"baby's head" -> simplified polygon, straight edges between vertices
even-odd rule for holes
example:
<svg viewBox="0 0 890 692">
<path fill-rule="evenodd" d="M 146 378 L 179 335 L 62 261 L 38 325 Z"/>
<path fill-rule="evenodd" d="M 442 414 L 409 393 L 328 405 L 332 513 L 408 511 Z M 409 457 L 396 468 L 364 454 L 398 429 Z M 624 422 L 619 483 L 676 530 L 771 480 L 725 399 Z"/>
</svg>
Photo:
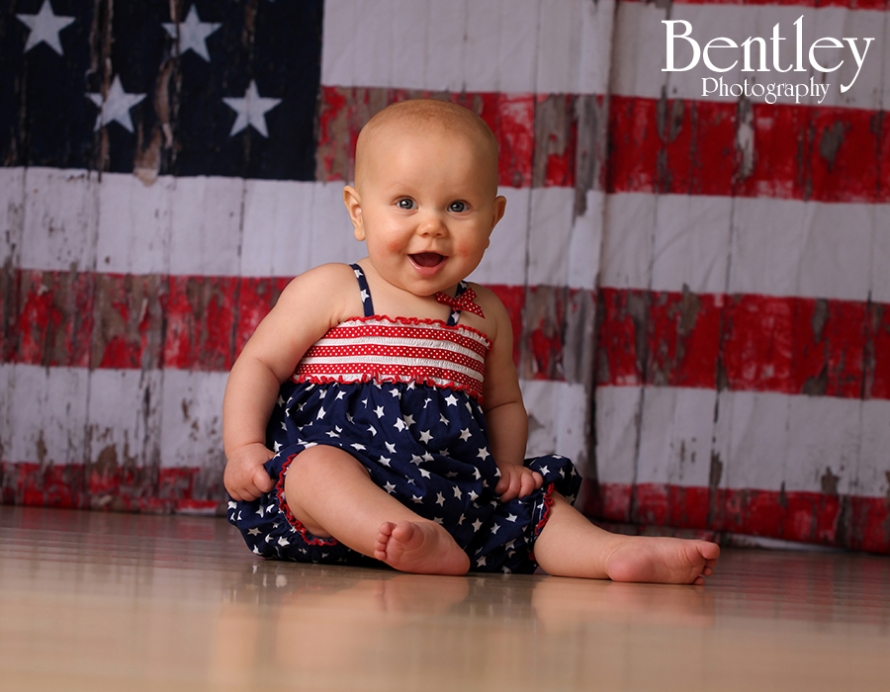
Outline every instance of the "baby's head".
<svg viewBox="0 0 890 692">
<path fill-rule="evenodd" d="M 432 100 L 411 100 L 392 105 L 375 115 L 360 132 L 356 148 L 355 184 L 344 189 L 344 199 L 359 240 L 367 241 L 369 260 L 384 279 L 416 295 L 429 295 L 452 288 L 478 265 L 489 242 L 490 233 L 504 213 L 506 199 L 497 196 L 498 173 L 496 140 L 487 125 L 471 111 L 450 103 Z"/>
</svg>

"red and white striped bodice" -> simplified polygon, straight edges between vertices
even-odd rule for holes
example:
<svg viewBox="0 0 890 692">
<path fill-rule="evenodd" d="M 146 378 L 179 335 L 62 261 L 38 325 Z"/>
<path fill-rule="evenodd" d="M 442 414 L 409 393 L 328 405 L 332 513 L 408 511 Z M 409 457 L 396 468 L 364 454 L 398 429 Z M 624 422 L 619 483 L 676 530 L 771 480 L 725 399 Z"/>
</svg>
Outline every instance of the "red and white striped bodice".
<svg viewBox="0 0 890 692">
<path fill-rule="evenodd" d="M 440 321 L 405 318 L 391 318 L 375 315 L 370 317 L 358 317 L 345 321 L 330 330 L 308 350 L 298 365 L 292 377 L 295 382 L 325 383 L 329 382 L 352 383 L 369 381 L 417 383 L 465 391 L 481 401 L 486 356 L 491 346 L 490 340 L 479 331 L 461 325 L 449 326 Z"/>
</svg>

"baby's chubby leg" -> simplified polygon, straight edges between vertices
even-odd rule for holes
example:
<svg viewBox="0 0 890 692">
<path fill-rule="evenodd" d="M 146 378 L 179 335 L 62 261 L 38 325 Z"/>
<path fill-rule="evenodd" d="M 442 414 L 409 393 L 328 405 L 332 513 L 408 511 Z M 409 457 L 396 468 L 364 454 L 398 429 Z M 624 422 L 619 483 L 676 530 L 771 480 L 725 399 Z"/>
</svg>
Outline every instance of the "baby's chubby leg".
<svg viewBox="0 0 890 692">
<path fill-rule="evenodd" d="M 613 581 L 671 583 L 701 585 L 712 573 L 720 552 L 719 546 L 708 541 L 652 537 L 624 536 L 610 533 L 594 525 L 556 493 L 550 516 L 535 544 L 534 553 L 539 565 L 549 574 L 563 576 L 612 579 Z"/>
<path fill-rule="evenodd" d="M 294 458 L 287 470 L 285 480 L 285 498 L 292 513 L 310 533 L 320 537 L 333 537 L 354 550 L 382 561 L 398 570 L 408 572 L 456 575 L 466 573 L 470 567 L 468 557 L 443 527 L 419 516 L 375 484 L 364 467 L 351 455 L 335 447 L 317 445 L 303 451 Z"/>
</svg>

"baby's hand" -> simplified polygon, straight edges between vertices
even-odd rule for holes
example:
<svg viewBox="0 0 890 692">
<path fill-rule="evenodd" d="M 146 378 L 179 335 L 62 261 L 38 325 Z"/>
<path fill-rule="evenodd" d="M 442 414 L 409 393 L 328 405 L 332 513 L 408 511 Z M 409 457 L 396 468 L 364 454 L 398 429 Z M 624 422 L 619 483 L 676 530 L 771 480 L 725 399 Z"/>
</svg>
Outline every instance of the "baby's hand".
<svg viewBox="0 0 890 692">
<path fill-rule="evenodd" d="M 501 502 L 508 502 L 513 499 L 525 497 L 542 486 L 543 478 L 541 474 L 522 465 L 512 464 L 498 465 L 501 476 L 494 490 L 500 497 Z"/>
<path fill-rule="evenodd" d="M 227 491 L 234 500 L 251 501 L 272 490 L 273 482 L 263 466 L 274 454 L 262 444 L 254 443 L 237 448 L 229 454 L 224 473 L 224 484 Z"/>
</svg>

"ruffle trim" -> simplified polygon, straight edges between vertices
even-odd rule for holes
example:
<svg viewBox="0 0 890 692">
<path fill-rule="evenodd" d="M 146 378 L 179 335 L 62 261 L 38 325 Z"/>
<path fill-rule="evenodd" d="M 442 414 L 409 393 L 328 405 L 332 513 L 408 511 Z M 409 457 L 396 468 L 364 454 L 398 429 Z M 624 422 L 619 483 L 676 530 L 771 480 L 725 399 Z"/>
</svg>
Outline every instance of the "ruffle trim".
<svg viewBox="0 0 890 692">
<path fill-rule="evenodd" d="M 475 334 L 484 340 L 490 350 L 491 346 L 491 338 L 483 332 L 470 326 L 462 324 L 450 325 L 443 320 L 431 318 L 399 317 L 394 318 L 387 315 L 377 314 L 369 316 L 355 316 L 342 321 L 341 324 L 348 322 L 364 322 L 376 320 L 381 321 L 383 320 L 388 321 L 394 325 L 417 326 L 423 325 L 432 326 L 436 326 L 450 330 L 465 330 Z"/>
<path fill-rule="evenodd" d="M 289 524 L 299 533 L 303 540 L 307 545 L 320 546 L 334 546 L 340 543 L 334 538 L 324 538 L 315 536 L 309 532 L 293 514 L 286 502 L 284 491 L 284 483 L 287 471 L 290 465 L 297 454 L 292 454 L 282 466 L 278 481 L 276 485 L 276 494 L 279 505 Z"/>
<path fill-rule="evenodd" d="M 535 526 L 533 534 L 535 542 L 548 521 L 554 501 L 553 494 L 555 490 L 555 483 L 551 482 L 547 487 L 543 498 L 544 512 L 541 518 Z M 533 548 L 528 557 L 537 564 L 534 554 Z"/>
<path fill-rule="evenodd" d="M 473 398 L 481 405 L 483 401 L 482 394 L 471 386 L 451 381 L 443 382 L 437 381 L 433 378 L 417 376 L 380 375 L 376 373 L 368 373 L 352 379 L 341 376 L 307 375 L 299 376 L 295 374 L 289 379 L 296 384 L 314 384 L 318 385 L 337 384 L 345 385 L 356 384 L 365 384 L 371 382 L 377 382 L 381 384 L 407 384 L 412 382 L 419 384 L 436 388 L 442 388 L 465 393 Z"/>
</svg>

